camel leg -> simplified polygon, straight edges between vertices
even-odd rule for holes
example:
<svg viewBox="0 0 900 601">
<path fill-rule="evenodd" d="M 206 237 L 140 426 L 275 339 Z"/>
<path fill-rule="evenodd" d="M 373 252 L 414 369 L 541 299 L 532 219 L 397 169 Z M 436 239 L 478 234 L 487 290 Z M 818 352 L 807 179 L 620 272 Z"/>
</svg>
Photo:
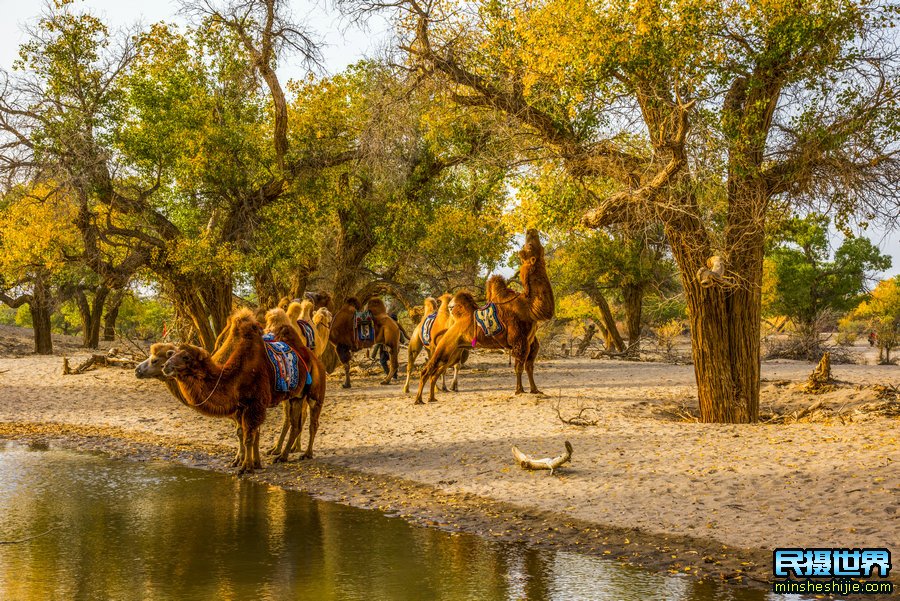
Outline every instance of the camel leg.
<svg viewBox="0 0 900 601">
<path fill-rule="evenodd" d="M 523 394 L 525 391 L 522 382 L 522 377 L 524 369 L 525 362 L 516 356 L 515 361 L 516 385 L 516 389 L 515 394 Z"/>
<path fill-rule="evenodd" d="M 412 371 L 416 360 L 422 349 L 419 336 L 414 334 L 413 338 L 410 342 L 408 350 L 408 359 L 406 371 L 406 378 L 403 390 L 404 393 L 408 393 Z"/>
<path fill-rule="evenodd" d="M 262 464 L 259 446 L 260 442 L 260 431 L 259 427 L 257 427 L 254 434 L 253 443 L 253 465 L 254 469 L 262 469 Z"/>
<path fill-rule="evenodd" d="M 251 473 L 257 465 L 261 465 L 259 458 L 258 444 L 259 428 L 264 420 L 265 414 L 265 409 L 261 410 L 249 407 L 242 412 L 242 426 L 245 452 L 243 460 L 238 470 L 238 475 L 246 473 Z"/>
<path fill-rule="evenodd" d="M 454 373 L 453 378 L 451 384 L 450 390 L 454 392 L 458 392 L 458 377 L 460 368 L 460 364 L 456 364 L 454 367 Z"/>
<path fill-rule="evenodd" d="M 276 463 L 288 461 L 290 451 L 292 450 L 300 433 L 298 421 L 302 419 L 302 407 L 303 403 L 302 399 L 297 398 L 293 398 L 285 401 L 285 406 L 287 414 L 285 418 L 289 420 L 290 431 L 287 442 L 283 451 L 272 461 Z M 298 418 L 298 412 L 301 417 Z"/>
<path fill-rule="evenodd" d="M 538 389 L 534 380 L 534 363 L 537 356 L 540 345 L 536 337 L 532 343 L 527 357 L 525 363 L 525 367 L 530 385 L 530 394 L 541 394 L 541 391 Z"/>
<path fill-rule="evenodd" d="M 390 363 L 390 367 L 389 371 L 384 363 L 382 365 L 385 370 L 386 375 L 385 379 L 380 382 L 383 385 L 387 385 L 391 383 L 393 379 L 395 379 L 397 375 L 399 362 L 398 363 L 399 347 L 391 345 L 390 347 L 390 353 L 389 357 Z"/>
<path fill-rule="evenodd" d="M 283 417 L 281 433 L 275 442 L 273 447 L 267 451 L 267 455 L 280 455 L 282 451 L 282 445 L 290 426 L 290 414 L 289 401 L 285 401 L 283 404 Z"/>
<path fill-rule="evenodd" d="M 304 402 L 301 406 L 301 413 L 298 420 L 297 432 L 298 432 L 297 438 L 294 444 L 293 452 L 302 452 L 302 446 L 301 442 L 302 434 L 302 426 L 305 416 L 308 411 L 308 404 Z"/>
<path fill-rule="evenodd" d="M 301 455 L 301 459 L 309 459 L 313 458 L 313 446 L 319 423 L 319 419 L 323 403 L 312 398 L 309 413 L 309 439 L 307 449 L 305 453 Z"/>
<path fill-rule="evenodd" d="M 352 355 L 350 348 L 339 344 L 336 348 L 339 358 L 344 367 L 345 377 L 342 388 L 351 388 L 350 375 L 350 362 Z"/>
<path fill-rule="evenodd" d="M 242 463 L 245 452 L 240 413 L 235 413 L 232 417 L 235 423 L 235 432 L 238 442 L 238 450 L 230 465 L 232 467 L 238 467 Z"/>
<path fill-rule="evenodd" d="M 430 380 L 430 395 L 429 402 L 436 402 L 436 397 L 435 393 L 437 382 L 438 376 L 443 376 L 446 372 L 446 366 L 442 366 L 433 374 Z"/>
<path fill-rule="evenodd" d="M 422 397 L 423 390 L 428 377 L 429 377 L 428 365 L 427 364 L 420 374 L 418 390 L 416 396 L 414 404 L 424 404 Z"/>
</svg>

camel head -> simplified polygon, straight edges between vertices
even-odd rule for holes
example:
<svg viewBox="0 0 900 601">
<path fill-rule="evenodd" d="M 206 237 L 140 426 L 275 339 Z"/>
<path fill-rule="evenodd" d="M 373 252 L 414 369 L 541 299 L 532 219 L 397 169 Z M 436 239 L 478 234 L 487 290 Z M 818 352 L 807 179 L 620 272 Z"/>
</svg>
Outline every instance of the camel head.
<svg viewBox="0 0 900 601">
<path fill-rule="evenodd" d="M 457 319 L 464 316 L 471 316 L 477 308 L 477 304 L 473 295 L 467 291 L 461 291 L 455 294 L 450 302 L 451 314 Z"/>
<path fill-rule="evenodd" d="M 176 349 L 172 349 L 167 352 L 168 357 L 162 369 L 162 373 L 169 378 L 178 378 L 191 372 L 203 365 L 205 361 L 209 359 L 210 355 L 205 349 L 191 345 L 183 344 Z"/>
<path fill-rule="evenodd" d="M 387 314 L 387 309 L 383 300 L 379 297 L 373 297 L 368 301 L 367 306 L 368 310 L 372 313 L 373 316 L 383 315 Z"/>
<path fill-rule="evenodd" d="M 438 300 L 433 297 L 428 297 L 424 299 L 423 306 L 424 314 L 429 315 L 437 311 L 438 305 Z"/>
<path fill-rule="evenodd" d="M 531 262 L 532 264 L 538 260 L 543 259 L 544 255 L 544 250 L 540 241 L 539 232 L 535 229 L 529 229 L 526 234 L 525 242 L 522 248 L 518 253 L 523 263 L 527 261 Z"/>
<path fill-rule="evenodd" d="M 292 301 L 289 297 L 285 296 L 280 299 L 278 303 L 277 307 L 283 310 L 287 310 L 288 306 Z M 294 302 L 299 299 L 293 299 Z"/>
<path fill-rule="evenodd" d="M 253 314 L 254 318 L 259 324 L 264 326 L 266 322 L 266 317 L 267 311 L 264 306 L 259 306 Z M 235 314 L 234 313 L 232 317 L 233 319 Z"/>
<path fill-rule="evenodd" d="M 312 302 L 315 310 L 325 307 L 331 312 L 333 309 L 333 303 L 331 295 L 325 292 L 305 292 L 303 298 Z"/>
<path fill-rule="evenodd" d="M 280 308 L 273 308 L 266 312 L 265 321 L 265 332 L 270 333 L 274 333 L 276 329 L 283 325 L 291 326 L 290 315 Z"/>
<path fill-rule="evenodd" d="M 323 327 L 329 330 L 331 329 L 333 317 L 330 311 L 324 307 L 320 307 L 313 316 L 312 321 L 314 325 Z"/>
<path fill-rule="evenodd" d="M 135 371 L 135 376 L 140 379 L 147 379 L 152 378 L 164 380 L 166 377 L 163 373 L 163 367 L 171 354 L 168 353 L 176 351 L 176 345 L 169 343 L 156 343 L 150 346 L 150 353 L 148 358 L 136 366 Z"/>
</svg>

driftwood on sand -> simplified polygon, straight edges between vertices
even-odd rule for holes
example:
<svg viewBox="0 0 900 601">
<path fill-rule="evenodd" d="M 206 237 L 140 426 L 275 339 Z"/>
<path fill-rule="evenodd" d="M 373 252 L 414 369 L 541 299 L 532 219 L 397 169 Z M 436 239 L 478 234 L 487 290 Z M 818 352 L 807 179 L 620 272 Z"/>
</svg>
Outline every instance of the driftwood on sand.
<svg viewBox="0 0 900 601">
<path fill-rule="evenodd" d="M 75 367 L 71 366 L 67 357 L 63 358 L 63 375 L 81 374 L 96 367 L 118 367 L 134 369 L 140 361 L 133 355 L 121 355 L 117 349 L 114 348 L 109 350 L 107 354 L 94 354 Z"/>
<path fill-rule="evenodd" d="M 549 470 L 551 474 L 557 468 L 570 461 L 573 450 L 571 443 L 569 441 L 565 441 L 566 452 L 562 455 L 552 458 L 547 458 L 535 459 L 523 453 L 514 445 L 511 450 L 514 458 L 523 469 L 534 470 Z"/>
</svg>

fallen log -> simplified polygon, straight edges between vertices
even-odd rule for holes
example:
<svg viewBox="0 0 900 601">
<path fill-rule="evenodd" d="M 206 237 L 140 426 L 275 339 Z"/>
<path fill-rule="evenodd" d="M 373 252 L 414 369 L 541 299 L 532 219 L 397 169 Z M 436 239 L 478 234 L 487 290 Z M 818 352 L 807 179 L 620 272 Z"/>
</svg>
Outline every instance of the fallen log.
<svg viewBox="0 0 900 601">
<path fill-rule="evenodd" d="M 523 469 L 534 470 L 549 470 L 552 476 L 555 469 L 570 461 L 573 450 L 572 446 L 569 441 L 565 441 L 566 454 L 551 458 L 534 459 L 523 453 L 514 445 L 511 450 L 514 458 Z"/>
</svg>

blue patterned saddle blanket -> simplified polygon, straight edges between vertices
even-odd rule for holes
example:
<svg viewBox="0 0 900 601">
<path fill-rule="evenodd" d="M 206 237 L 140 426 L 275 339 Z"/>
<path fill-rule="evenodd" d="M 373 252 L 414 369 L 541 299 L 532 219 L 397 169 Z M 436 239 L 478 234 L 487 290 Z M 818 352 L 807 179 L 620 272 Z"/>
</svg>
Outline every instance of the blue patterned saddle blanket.
<svg viewBox="0 0 900 601">
<path fill-rule="evenodd" d="M 474 316 L 476 323 L 481 330 L 485 337 L 493 337 L 499 335 L 504 331 L 504 327 L 499 317 L 498 309 L 494 303 L 489 303 L 486 305 L 476 310 Z"/>
<path fill-rule="evenodd" d="M 300 328 L 307 342 L 307 347 L 311 350 L 315 350 L 315 331 L 313 325 L 306 321 L 297 319 L 297 324 L 299 328 Z"/>
<path fill-rule="evenodd" d="M 354 331 L 356 338 L 359 342 L 374 342 L 375 338 L 375 333 L 374 320 L 370 311 L 355 312 Z"/>
<path fill-rule="evenodd" d="M 274 341 L 272 334 L 267 334 L 263 337 L 268 358 L 274 369 L 275 375 L 275 392 L 287 392 L 297 388 L 300 376 L 299 369 L 299 356 L 287 343 Z M 311 377 L 307 369 L 307 384 L 311 384 Z"/>
<path fill-rule="evenodd" d="M 424 346 L 429 346 L 432 340 L 431 333 L 435 321 L 437 316 L 437 312 L 431 314 L 426 316 L 423 325 L 421 335 Z"/>
</svg>

